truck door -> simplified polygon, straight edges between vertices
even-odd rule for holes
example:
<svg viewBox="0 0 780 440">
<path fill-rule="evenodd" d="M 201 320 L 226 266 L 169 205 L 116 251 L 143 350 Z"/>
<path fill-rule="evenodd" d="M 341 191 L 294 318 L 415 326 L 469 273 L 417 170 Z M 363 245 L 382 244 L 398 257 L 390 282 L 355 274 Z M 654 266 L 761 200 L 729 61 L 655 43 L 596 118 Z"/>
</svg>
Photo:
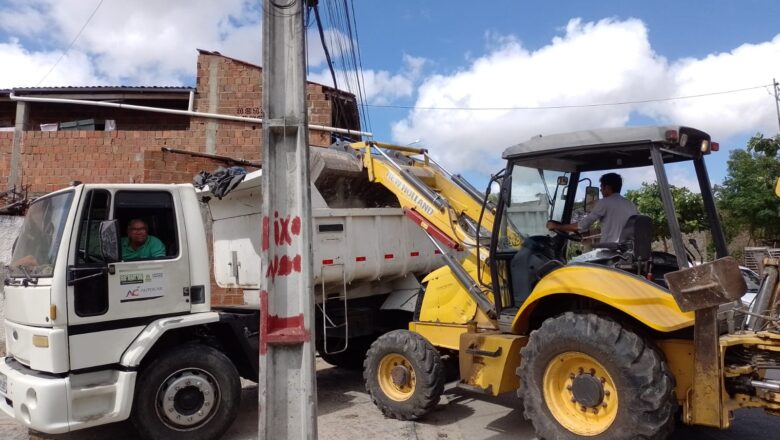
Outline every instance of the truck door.
<svg viewBox="0 0 780 440">
<path fill-rule="evenodd" d="M 83 201 L 74 255 L 75 264 L 69 270 L 70 282 L 68 304 L 69 323 L 68 328 L 71 366 L 72 370 L 117 363 L 127 347 L 150 322 L 165 316 L 188 313 L 190 309 L 189 294 L 190 281 L 188 249 L 185 238 L 184 223 L 180 217 L 181 205 L 177 192 L 157 190 L 122 190 L 111 192 L 101 189 L 89 190 Z M 103 262 L 99 241 L 99 223 L 108 219 L 117 220 L 120 232 L 121 261 L 113 263 Z M 145 245 L 134 249 L 128 234 L 138 235 L 140 230 L 146 236 Z"/>
</svg>

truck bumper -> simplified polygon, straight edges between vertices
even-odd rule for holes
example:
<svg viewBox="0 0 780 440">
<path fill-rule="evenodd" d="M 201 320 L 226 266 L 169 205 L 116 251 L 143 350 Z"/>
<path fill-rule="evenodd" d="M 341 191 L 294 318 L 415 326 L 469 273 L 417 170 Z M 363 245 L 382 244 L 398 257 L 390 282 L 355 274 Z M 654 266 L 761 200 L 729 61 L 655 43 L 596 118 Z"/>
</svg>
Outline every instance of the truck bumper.
<svg viewBox="0 0 780 440">
<path fill-rule="evenodd" d="M 130 414 L 136 373 L 110 370 L 82 375 L 70 375 L 66 377 L 55 377 L 37 373 L 8 358 L 0 358 L 0 374 L 5 376 L 5 392 L 0 386 L 0 411 L 32 430 L 52 434 L 58 434 L 127 419 Z M 0 376 L 0 384 L 4 377 Z"/>
</svg>

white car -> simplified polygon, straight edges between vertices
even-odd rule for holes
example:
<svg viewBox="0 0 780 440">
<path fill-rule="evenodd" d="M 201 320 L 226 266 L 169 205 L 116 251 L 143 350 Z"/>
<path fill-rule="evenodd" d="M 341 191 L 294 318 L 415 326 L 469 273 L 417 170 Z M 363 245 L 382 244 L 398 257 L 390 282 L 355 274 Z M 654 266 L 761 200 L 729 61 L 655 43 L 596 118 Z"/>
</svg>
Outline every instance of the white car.
<svg viewBox="0 0 780 440">
<path fill-rule="evenodd" d="M 755 298 L 759 290 L 761 281 L 761 276 L 749 268 L 740 265 L 740 269 L 745 280 L 747 287 L 746 292 L 741 299 L 745 305 L 750 306 Z"/>
</svg>

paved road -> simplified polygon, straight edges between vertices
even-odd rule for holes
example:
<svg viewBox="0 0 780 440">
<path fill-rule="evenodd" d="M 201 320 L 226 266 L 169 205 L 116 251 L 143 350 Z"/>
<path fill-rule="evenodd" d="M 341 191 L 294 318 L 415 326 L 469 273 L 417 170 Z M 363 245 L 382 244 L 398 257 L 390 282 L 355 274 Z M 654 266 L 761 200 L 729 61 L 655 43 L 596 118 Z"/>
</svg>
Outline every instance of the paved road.
<svg viewBox="0 0 780 440">
<path fill-rule="evenodd" d="M 528 440 L 535 439 L 531 425 L 523 419 L 522 408 L 517 399 L 510 395 L 495 399 L 456 388 L 447 388 L 440 405 L 423 421 L 407 422 L 385 419 L 373 405 L 365 392 L 360 374 L 333 368 L 318 359 L 319 439 L 324 440 L 336 440 L 369 438 L 373 440 L 475 440 L 480 439 L 503 440 Z M 728 431 L 683 427 L 674 434 L 672 440 L 699 440 L 768 439 L 780 432 L 780 417 L 769 416 L 760 411 L 738 412 L 733 428 Z M 0 438 L 10 440 L 44 439 L 49 440 L 138 440 L 132 425 L 126 422 L 107 427 L 96 428 L 59 436 L 30 436 L 13 421 L 0 416 Z M 243 404 L 237 421 L 223 440 L 247 440 L 256 438 L 257 388 L 252 384 L 246 383 L 242 394 Z"/>
</svg>

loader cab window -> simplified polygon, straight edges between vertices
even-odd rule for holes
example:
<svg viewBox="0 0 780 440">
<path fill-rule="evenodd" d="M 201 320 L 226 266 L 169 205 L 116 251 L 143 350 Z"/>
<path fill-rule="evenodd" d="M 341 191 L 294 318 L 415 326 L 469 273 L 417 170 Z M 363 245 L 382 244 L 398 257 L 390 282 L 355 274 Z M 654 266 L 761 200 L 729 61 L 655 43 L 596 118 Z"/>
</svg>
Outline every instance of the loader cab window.
<svg viewBox="0 0 780 440">
<path fill-rule="evenodd" d="M 114 218 L 118 220 L 123 250 L 122 261 L 128 261 L 168 259 L 177 257 L 179 253 L 178 234 L 173 199 L 170 193 L 163 191 L 121 191 L 116 193 L 114 208 Z"/>
<path fill-rule="evenodd" d="M 502 218 L 502 222 L 514 229 L 523 237 L 549 235 L 546 225 L 548 220 L 560 221 L 563 215 L 566 199 L 565 195 L 571 172 L 517 165 L 512 168 L 510 194 L 506 201 L 505 214 Z M 517 240 L 510 240 L 508 234 L 500 244 L 504 251 L 518 248 L 520 244 Z M 503 232 L 507 231 L 506 227 L 502 227 Z"/>
</svg>

